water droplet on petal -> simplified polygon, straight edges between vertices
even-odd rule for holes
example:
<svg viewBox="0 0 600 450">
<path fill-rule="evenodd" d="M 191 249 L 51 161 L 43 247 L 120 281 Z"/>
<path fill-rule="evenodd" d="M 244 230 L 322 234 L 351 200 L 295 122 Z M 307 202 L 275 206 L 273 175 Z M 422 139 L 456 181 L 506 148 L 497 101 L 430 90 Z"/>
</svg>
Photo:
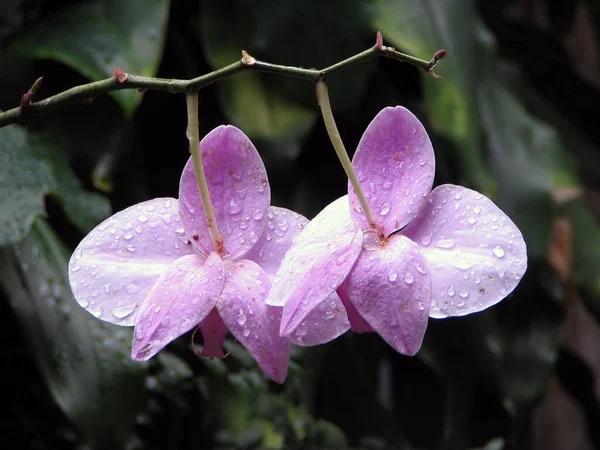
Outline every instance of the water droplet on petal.
<svg viewBox="0 0 600 450">
<path fill-rule="evenodd" d="M 473 217 L 469 217 L 471 218 L 467 219 L 467 222 L 470 224 L 475 224 L 477 220 Z"/>
<path fill-rule="evenodd" d="M 462 298 L 467 298 L 469 294 L 470 293 L 466 290 L 462 290 L 459 292 L 459 296 Z"/>
<path fill-rule="evenodd" d="M 456 242 L 452 239 L 442 239 L 438 241 L 436 245 L 439 248 L 448 249 L 453 248 L 456 244 Z"/>
<path fill-rule="evenodd" d="M 101 307 L 92 307 L 88 308 L 88 310 L 90 313 L 96 317 L 100 317 L 102 315 L 102 311 L 103 312 Z"/>
<path fill-rule="evenodd" d="M 138 221 L 144 223 L 148 221 L 148 217 L 145 215 L 141 215 L 137 217 Z"/>
<path fill-rule="evenodd" d="M 242 210 L 242 206 L 238 203 L 236 203 L 235 199 L 231 198 L 229 204 L 229 213 L 232 214 L 237 214 L 241 212 Z"/>
<path fill-rule="evenodd" d="M 263 215 L 264 215 L 264 211 L 261 209 L 257 209 L 253 214 L 253 218 L 258 221 L 258 220 L 262 219 Z"/>
<path fill-rule="evenodd" d="M 481 212 L 481 208 L 479 206 L 475 206 L 473 209 L 473 211 L 475 214 L 479 214 Z"/>
<path fill-rule="evenodd" d="M 454 285 L 451 285 L 447 292 L 448 296 L 453 297 L 455 294 L 455 290 Z"/>
<path fill-rule="evenodd" d="M 500 258 L 501 258 L 505 256 L 505 251 L 502 247 L 498 246 L 497 246 L 492 249 L 493 254 L 497 257 Z"/>
<path fill-rule="evenodd" d="M 242 333 L 244 337 L 250 336 L 249 335 L 250 333 L 250 329 L 249 328 L 245 328 Z"/>
<path fill-rule="evenodd" d="M 432 233 L 428 234 L 422 238 L 421 242 L 423 246 L 427 246 L 430 244 L 432 237 Z"/>
<path fill-rule="evenodd" d="M 393 271 L 388 274 L 388 279 L 393 282 L 394 281 L 397 279 L 397 273 L 394 271 Z"/>
<path fill-rule="evenodd" d="M 241 326 L 242 326 L 246 323 L 247 319 L 246 315 L 242 312 L 241 313 L 241 314 L 236 317 L 236 322 Z"/>
<path fill-rule="evenodd" d="M 389 190 L 392 186 L 393 183 L 391 181 L 387 181 L 383 183 L 382 188 L 385 190 Z"/>
<path fill-rule="evenodd" d="M 409 273 L 406 274 L 404 278 L 404 282 L 409 285 L 413 284 L 414 280 L 415 279 L 413 274 L 409 272 Z"/>
<path fill-rule="evenodd" d="M 112 314 L 117 318 L 121 319 L 126 317 L 133 313 L 136 309 L 135 305 L 125 305 L 127 306 L 118 307 L 112 310 Z"/>
<path fill-rule="evenodd" d="M 387 203 L 387 202 L 380 206 L 379 214 L 382 216 L 384 216 L 388 214 L 391 208 L 391 207 L 390 203 Z"/>
<path fill-rule="evenodd" d="M 140 291 L 140 287 L 132 283 L 128 284 L 127 284 L 125 288 L 128 294 L 134 294 Z"/>
<path fill-rule="evenodd" d="M 122 237 L 126 240 L 130 240 L 133 236 L 134 235 L 130 232 L 127 233 Z"/>
</svg>

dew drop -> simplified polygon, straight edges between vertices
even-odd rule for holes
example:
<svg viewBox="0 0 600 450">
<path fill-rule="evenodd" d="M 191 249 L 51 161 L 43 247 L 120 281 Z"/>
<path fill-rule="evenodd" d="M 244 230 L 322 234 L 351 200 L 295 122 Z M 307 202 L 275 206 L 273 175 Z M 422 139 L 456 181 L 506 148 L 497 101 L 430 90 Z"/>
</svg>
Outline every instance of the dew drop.
<svg viewBox="0 0 600 450">
<path fill-rule="evenodd" d="M 82 250 L 80 249 L 78 249 L 75 253 L 74 255 L 76 259 L 80 259 L 82 256 Z"/>
<path fill-rule="evenodd" d="M 418 310 L 422 311 L 425 310 L 425 306 L 423 302 L 422 301 L 418 301 Z"/>
<path fill-rule="evenodd" d="M 416 268 L 418 272 L 422 274 L 426 274 L 427 273 L 426 269 L 422 266 L 418 264 L 416 264 Z"/>
<path fill-rule="evenodd" d="M 393 183 L 391 181 L 387 181 L 383 183 L 382 188 L 385 190 L 389 190 L 392 186 Z"/>
<path fill-rule="evenodd" d="M 502 247 L 498 246 L 497 246 L 492 249 L 493 254 L 497 257 L 500 258 L 501 258 L 505 256 L 505 251 Z"/>
<path fill-rule="evenodd" d="M 452 239 L 442 239 L 438 241 L 436 245 L 439 248 L 448 249 L 453 248 L 456 244 L 456 242 Z"/>
<path fill-rule="evenodd" d="M 122 237 L 126 240 L 130 240 L 133 236 L 134 235 L 130 232 L 127 233 Z"/>
<path fill-rule="evenodd" d="M 93 316 L 97 317 L 97 318 L 101 316 L 103 311 L 101 307 L 89 307 L 88 310 Z"/>
<path fill-rule="evenodd" d="M 118 307 L 112 310 L 112 314 L 117 318 L 121 319 L 126 317 L 133 313 L 136 309 L 135 305 L 125 305 L 127 306 Z"/>
<path fill-rule="evenodd" d="M 250 336 L 249 335 L 250 333 L 250 329 L 249 328 L 245 328 L 242 333 L 244 337 Z"/>
<path fill-rule="evenodd" d="M 241 312 L 241 314 L 236 317 L 236 322 L 241 326 L 242 326 L 246 323 L 247 319 L 247 318 L 243 312 Z"/>
<path fill-rule="evenodd" d="M 145 215 L 141 215 L 137 217 L 138 221 L 144 223 L 148 221 L 148 217 Z"/>
<path fill-rule="evenodd" d="M 248 227 L 248 223 L 244 221 L 241 221 L 239 224 L 239 228 L 243 230 L 247 229 Z"/>
<path fill-rule="evenodd" d="M 146 207 L 147 211 L 151 212 L 155 210 L 155 206 L 152 204 L 148 204 Z"/>
<path fill-rule="evenodd" d="M 237 214 L 241 212 L 242 208 L 243 207 L 232 198 L 229 203 L 229 213 L 232 214 Z"/>
<path fill-rule="evenodd" d="M 387 202 L 380 206 L 379 214 L 382 216 L 384 216 L 388 214 L 391 208 L 391 205 Z"/>
<path fill-rule="evenodd" d="M 159 305 L 154 309 L 154 313 L 158 314 L 160 312 L 161 306 Z"/>
<path fill-rule="evenodd" d="M 259 221 L 257 220 L 261 220 L 264 214 L 264 211 L 261 209 L 257 209 L 253 214 L 253 219 Z"/>
<path fill-rule="evenodd" d="M 127 293 L 132 294 L 134 294 L 140 291 L 140 287 L 132 283 L 128 283 L 125 288 Z"/>
<path fill-rule="evenodd" d="M 376 194 L 377 192 L 377 187 L 375 183 L 373 182 L 369 182 L 369 190 L 371 194 Z"/>
<path fill-rule="evenodd" d="M 471 218 L 467 219 L 467 222 L 470 224 L 475 224 L 477 220 L 473 217 L 469 217 Z"/>
<path fill-rule="evenodd" d="M 432 235 L 431 233 L 423 237 L 421 241 L 422 245 L 427 246 L 431 243 Z"/>
<path fill-rule="evenodd" d="M 404 282 L 408 285 L 409 285 L 413 284 L 414 280 L 415 279 L 413 274 L 409 272 L 404 276 Z"/>
<path fill-rule="evenodd" d="M 455 290 L 454 285 L 451 285 L 447 292 L 448 296 L 453 297 L 455 294 Z"/>
<path fill-rule="evenodd" d="M 469 296 L 469 292 L 466 290 L 462 290 L 459 292 L 459 296 L 462 298 L 467 298 Z"/>
<path fill-rule="evenodd" d="M 473 211 L 475 214 L 479 214 L 481 212 L 481 208 L 479 206 L 475 206 L 473 209 Z"/>
<path fill-rule="evenodd" d="M 451 262 L 451 264 L 455 267 L 463 270 L 467 270 L 471 268 L 472 266 L 472 264 L 467 260 L 457 260 L 459 261 Z"/>
<path fill-rule="evenodd" d="M 397 279 L 397 273 L 394 271 L 393 271 L 388 274 L 388 279 L 393 282 Z"/>
</svg>

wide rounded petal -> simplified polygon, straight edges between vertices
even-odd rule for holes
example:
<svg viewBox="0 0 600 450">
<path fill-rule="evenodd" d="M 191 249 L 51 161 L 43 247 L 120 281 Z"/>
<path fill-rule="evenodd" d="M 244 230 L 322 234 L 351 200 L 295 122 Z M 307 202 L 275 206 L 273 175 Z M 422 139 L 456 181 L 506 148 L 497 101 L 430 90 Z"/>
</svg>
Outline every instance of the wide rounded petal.
<svg viewBox="0 0 600 450">
<path fill-rule="evenodd" d="M 69 262 L 69 279 L 72 291 L 78 303 L 96 317 L 111 323 L 130 326 L 134 324 L 136 311 L 143 300 L 147 297 L 157 280 L 170 264 L 180 257 L 196 253 L 192 246 L 187 244 L 187 238 L 180 220 L 178 200 L 170 198 L 158 198 L 137 204 L 115 214 L 100 224 L 83 239 L 74 252 Z"/>
<path fill-rule="evenodd" d="M 375 217 L 377 224 L 381 226 L 386 236 L 404 227 L 414 218 L 432 187 L 435 171 L 435 162 L 432 144 L 422 124 L 412 113 L 402 106 L 384 108 L 368 126 L 360 141 L 352 162 L 365 195 Z M 352 218 L 364 229 L 370 228 L 353 189 L 349 182 L 349 194 Z"/>
<path fill-rule="evenodd" d="M 420 253 L 417 245 L 403 235 L 393 235 L 384 246 L 380 246 L 376 237 L 365 237 L 364 249 L 344 284 L 346 295 L 359 313 L 384 340 L 401 354 L 413 355 L 420 349 L 427 325 L 430 302 L 430 293 L 431 285 L 426 261 Z"/>
<path fill-rule="evenodd" d="M 148 296 L 142 304 L 136 318 L 132 351 L 132 360 L 147 360 L 153 356 L 170 342 L 196 326 L 209 314 L 216 304 L 223 287 L 224 277 L 222 260 L 216 253 L 212 253 L 205 262 L 200 256 L 192 255 L 185 256 L 175 261 L 160 278 Z"/>
<path fill-rule="evenodd" d="M 220 299 L 217 304 L 217 308 L 222 319 L 236 339 L 241 342 L 254 358 L 266 376 L 279 383 L 283 383 L 286 377 L 290 348 L 289 340 L 279 335 L 282 308 L 266 305 L 265 300 L 271 285 L 268 274 L 261 269 L 257 264 L 249 260 L 241 260 L 228 264 L 226 271 L 226 282 Z"/>
<path fill-rule="evenodd" d="M 465 315 L 483 310 L 497 303 L 509 294 L 517 285 L 526 271 L 527 263 L 526 245 L 518 228 L 490 199 L 475 191 L 456 185 L 441 185 L 431 192 L 428 201 L 420 211 L 418 216 L 402 233 L 418 243 L 431 269 L 432 291 L 432 304 L 430 316 L 436 318 Z"/>
<path fill-rule="evenodd" d="M 303 216 L 290 210 L 283 208 L 271 206 L 268 211 L 268 220 L 265 228 L 257 243 L 242 257 L 251 260 L 258 264 L 270 275 L 274 275 L 279 268 L 285 254 L 292 244 L 293 239 L 302 231 L 309 221 Z"/>
<path fill-rule="evenodd" d="M 330 341 L 338 337 L 350 328 L 350 324 L 344 307 L 338 295 L 334 293 L 311 310 L 306 317 L 289 337 L 292 343 L 301 346 L 310 346 L 319 345 Z"/>
<path fill-rule="evenodd" d="M 200 143 L 203 165 L 211 199 L 215 211 L 217 226 L 222 236 L 225 249 L 228 253 L 236 256 L 246 251 L 254 245 L 262 233 L 267 221 L 267 209 L 270 203 L 270 190 L 264 165 L 254 145 L 242 131 L 233 126 L 219 126 L 208 134 Z M 184 169 L 181 177 L 179 194 L 182 222 L 188 235 L 197 237 L 195 244 L 206 254 L 217 250 L 211 240 L 196 181 L 192 159 L 190 158 Z"/>
<path fill-rule="evenodd" d="M 343 196 L 329 205 L 306 226 L 303 232 L 298 235 L 282 261 L 275 283 L 266 302 L 275 305 L 285 305 L 281 329 L 282 335 L 291 335 L 313 308 L 333 294 L 349 272 L 360 252 L 363 232 L 355 226 L 349 215 L 347 197 Z"/>
</svg>

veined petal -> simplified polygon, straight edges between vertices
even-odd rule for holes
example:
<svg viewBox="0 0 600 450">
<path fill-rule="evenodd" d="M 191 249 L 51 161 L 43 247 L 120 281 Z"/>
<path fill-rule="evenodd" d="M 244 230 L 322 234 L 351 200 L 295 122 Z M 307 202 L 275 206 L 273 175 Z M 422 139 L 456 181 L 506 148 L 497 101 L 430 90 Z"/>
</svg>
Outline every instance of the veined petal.
<svg viewBox="0 0 600 450">
<path fill-rule="evenodd" d="M 412 113 L 402 106 L 384 108 L 370 123 L 362 137 L 352 162 L 366 197 L 377 222 L 382 228 L 386 236 L 404 227 L 414 218 L 432 187 L 435 170 L 435 162 L 432 144 L 422 124 Z M 348 183 L 352 217 L 361 228 L 366 230 L 369 226 L 352 186 Z"/>
<path fill-rule="evenodd" d="M 361 315 L 382 338 L 398 352 L 408 355 L 414 355 L 421 346 L 427 325 L 430 302 L 430 291 L 431 285 L 426 261 L 420 253 L 417 244 L 402 235 L 392 235 L 384 246 L 380 246 L 375 236 L 370 243 L 371 237 L 365 236 L 364 248 L 355 265 L 344 283 L 344 287 L 347 297 Z"/>
<path fill-rule="evenodd" d="M 147 296 L 162 273 L 177 259 L 186 255 L 197 254 L 191 245 L 187 245 L 187 239 L 180 221 L 178 200 L 171 198 L 158 198 L 137 204 L 115 214 L 100 224 L 83 239 L 74 252 L 69 261 L 69 279 L 72 291 L 78 303 L 96 317 L 111 323 L 128 326 L 133 325 L 138 307 Z"/>
<path fill-rule="evenodd" d="M 223 287 L 224 278 L 222 259 L 215 253 L 211 253 L 205 262 L 200 256 L 190 255 L 180 258 L 174 262 L 160 278 L 148 296 L 144 301 L 136 318 L 132 354 L 133 360 L 147 360 L 153 356 L 171 341 L 193 328 L 207 316 L 215 306 Z"/>
<path fill-rule="evenodd" d="M 268 210 L 268 220 L 265 229 L 257 242 L 242 258 L 249 259 L 257 263 L 270 275 L 274 275 L 277 271 L 285 254 L 292 244 L 292 240 L 300 233 L 309 222 L 305 217 L 293 211 L 283 208 L 271 206 Z"/>
<path fill-rule="evenodd" d="M 215 211 L 217 226 L 223 238 L 224 247 L 228 253 L 237 256 L 251 248 L 261 235 L 267 221 L 267 209 L 270 203 L 270 189 L 264 165 L 254 145 L 242 131 L 233 126 L 219 126 L 208 134 L 200 143 L 204 169 L 210 195 Z M 182 173 L 179 194 L 182 222 L 189 236 L 197 236 L 196 245 L 206 254 L 217 250 L 211 240 L 195 176 L 191 157 Z"/>
<path fill-rule="evenodd" d="M 312 309 L 306 317 L 289 337 L 292 343 L 301 346 L 310 346 L 319 345 L 331 341 L 347 331 L 350 327 L 347 314 L 339 296 L 335 292 L 313 309 Z"/>
<path fill-rule="evenodd" d="M 271 286 L 268 274 L 261 269 L 255 262 L 248 260 L 238 260 L 227 265 L 225 285 L 217 306 L 220 315 L 232 334 L 241 342 L 254 358 L 266 376 L 279 383 L 283 383 L 286 377 L 290 348 L 289 340 L 279 335 L 282 308 L 266 305 L 265 300 Z"/>
<path fill-rule="evenodd" d="M 347 197 L 344 196 L 330 204 L 305 227 L 304 231 L 295 238 L 291 247 L 286 254 L 277 273 L 277 278 L 266 302 L 275 305 L 285 305 L 281 328 L 282 335 L 291 335 L 311 311 L 335 292 L 352 267 L 360 251 L 362 239 L 362 231 L 355 226 L 349 215 Z"/>
<path fill-rule="evenodd" d="M 432 290 L 432 303 L 430 316 L 436 318 L 465 315 L 483 310 L 497 303 L 509 294 L 517 285 L 526 271 L 527 263 L 526 245 L 518 228 L 490 199 L 475 191 L 456 185 L 442 185 L 433 190 L 418 216 L 402 233 L 419 244 L 431 270 Z"/>
</svg>

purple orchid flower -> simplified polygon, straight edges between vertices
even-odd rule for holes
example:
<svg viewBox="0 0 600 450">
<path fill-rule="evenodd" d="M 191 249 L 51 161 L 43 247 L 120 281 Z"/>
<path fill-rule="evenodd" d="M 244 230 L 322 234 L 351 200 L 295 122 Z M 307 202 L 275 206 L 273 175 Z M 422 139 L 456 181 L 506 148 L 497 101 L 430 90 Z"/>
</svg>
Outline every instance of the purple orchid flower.
<svg viewBox="0 0 600 450">
<path fill-rule="evenodd" d="M 247 348 L 267 377 L 282 383 L 286 376 L 291 341 L 303 345 L 314 345 L 331 340 L 350 328 L 338 295 L 329 296 L 323 307 L 305 318 L 314 326 L 302 336 L 281 337 L 279 333 L 282 308 L 267 305 L 265 301 L 282 258 L 294 238 L 308 222 L 303 216 L 283 208 L 270 207 L 270 190 L 264 165 L 253 144 L 240 130 L 232 126 L 221 126 L 209 133 L 201 142 L 203 166 L 217 222 L 223 241 L 217 245 L 212 241 L 197 186 L 191 158 L 183 169 L 178 198 L 158 198 L 134 205 L 108 218 L 85 237 L 74 252 L 69 263 L 69 278 L 72 290 L 78 303 L 97 318 L 119 325 L 135 326 L 132 350 L 133 360 L 147 360 L 176 338 L 199 325 L 204 339 L 203 357 L 224 357 L 222 344 L 228 331 Z"/>
<path fill-rule="evenodd" d="M 393 348 L 403 354 L 414 355 L 421 346 L 429 317 L 438 318 L 464 315 L 484 310 L 506 297 L 518 284 L 527 267 L 526 245 L 518 228 L 493 202 L 481 194 L 461 186 L 443 185 L 431 191 L 435 169 L 433 148 L 424 127 L 412 113 L 401 107 L 389 108 L 381 111 L 369 125 L 360 142 L 352 163 L 375 221 L 371 224 L 362 209 L 357 195 L 349 183 L 349 194 L 328 205 L 295 240 L 280 266 L 277 279 L 266 302 L 273 305 L 285 305 L 280 330 L 282 336 L 291 335 L 308 314 L 336 290 L 344 304 L 353 330 L 357 332 L 375 331 Z"/>
</svg>

